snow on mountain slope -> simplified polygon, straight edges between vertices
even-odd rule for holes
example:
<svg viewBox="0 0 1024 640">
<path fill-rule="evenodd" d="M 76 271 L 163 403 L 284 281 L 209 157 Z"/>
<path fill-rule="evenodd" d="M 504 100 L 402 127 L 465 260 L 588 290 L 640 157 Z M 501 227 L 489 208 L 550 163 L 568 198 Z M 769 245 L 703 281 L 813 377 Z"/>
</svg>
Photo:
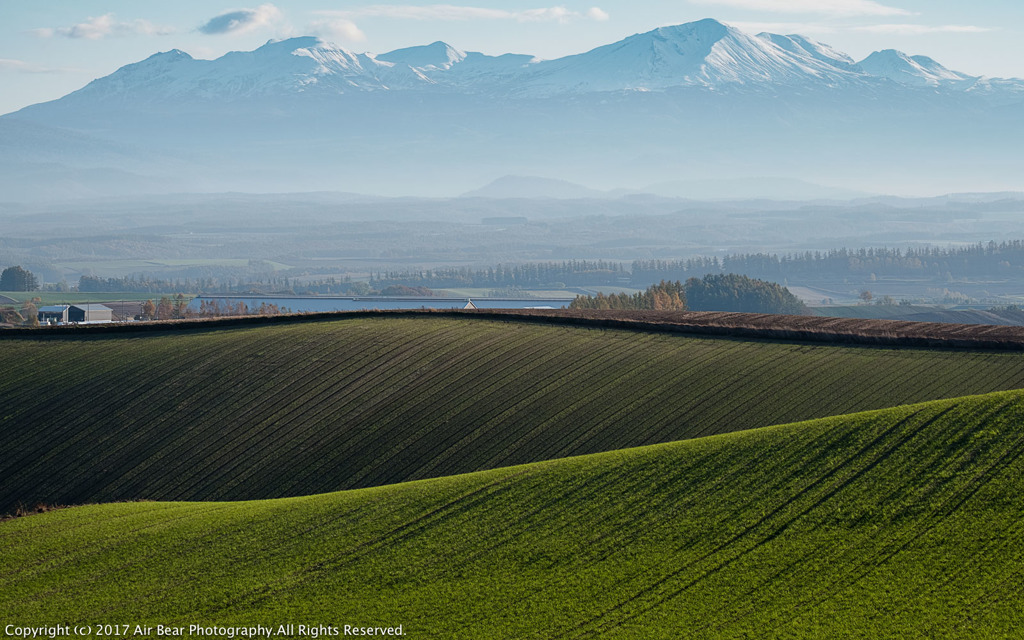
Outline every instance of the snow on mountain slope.
<svg viewBox="0 0 1024 640">
<path fill-rule="evenodd" d="M 376 56 L 377 60 L 391 63 L 402 64 L 421 69 L 433 69 L 446 70 L 466 59 L 467 54 L 443 42 L 438 41 L 429 45 L 412 47 L 400 49 Z"/>
<path fill-rule="evenodd" d="M 788 35 L 781 35 L 769 33 L 761 33 L 756 37 L 769 41 L 785 51 L 798 56 L 809 56 L 818 61 L 845 71 L 856 72 L 860 71 L 857 67 L 855 61 L 848 55 L 820 42 L 810 40 L 802 36 L 794 34 Z"/>
<path fill-rule="evenodd" d="M 975 83 L 979 78 L 950 70 L 927 56 L 910 56 L 900 51 L 889 49 L 873 53 L 859 63 L 859 67 L 873 76 L 890 79 L 901 84 L 920 87 L 928 86 L 937 87 L 966 87 Z"/>
<path fill-rule="evenodd" d="M 711 88 L 724 85 L 790 85 L 811 82 L 833 86 L 858 81 L 859 75 L 843 70 L 821 53 L 814 55 L 795 44 L 792 51 L 782 48 L 769 39 L 757 38 L 714 20 L 709 19 L 677 26 L 664 27 L 577 55 L 537 64 L 525 83 L 537 92 L 643 90 L 657 90 L 680 86 L 699 86 Z"/>
<path fill-rule="evenodd" d="M 197 60 L 178 50 L 157 54 L 143 61 L 123 67 L 111 75 L 94 81 L 74 94 L 78 97 L 110 98 L 130 93 L 133 97 L 158 99 L 179 98 L 236 98 L 317 90 L 333 93 L 415 88 L 429 85 L 429 81 L 421 74 L 408 66 L 377 60 L 366 54 L 357 54 L 314 37 L 299 37 L 280 41 L 272 41 L 251 52 L 231 52 L 215 60 Z"/>
<path fill-rule="evenodd" d="M 514 83 L 517 76 L 530 65 L 538 61 L 535 57 L 527 55 L 509 54 L 490 56 L 477 52 L 463 52 L 443 42 L 435 42 L 430 45 L 405 48 L 374 56 L 375 60 L 398 65 L 406 65 L 435 85 L 449 87 L 472 93 L 486 92 L 509 82 Z"/>
<path fill-rule="evenodd" d="M 760 34 L 756 37 L 712 19 L 660 28 L 582 53 L 544 62 L 528 55 L 491 56 L 460 50 L 443 42 L 405 48 L 378 55 L 355 53 L 311 36 L 270 42 L 251 52 L 231 52 L 215 60 L 197 60 L 179 50 L 156 54 L 138 63 L 128 65 L 61 100 L 67 103 L 165 102 L 233 100 L 264 96 L 280 97 L 306 93 L 324 95 L 411 90 L 500 97 L 515 96 L 534 97 L 620 91 L 661 91 L 675 87 L 698 87 L 712 90 L 733 87 L 781 89 L 785 87 L 879 87 L 885 78 L 911 88 L 932 87 L 971 91 L 990 97 L 1001 93 L 1020 94 L 1021 81 L 984 80 L 949 70 L 932 59 L 889 50 L 874 53 L 859 64 L 842 52 L 798 35 Z"/>
</svg>

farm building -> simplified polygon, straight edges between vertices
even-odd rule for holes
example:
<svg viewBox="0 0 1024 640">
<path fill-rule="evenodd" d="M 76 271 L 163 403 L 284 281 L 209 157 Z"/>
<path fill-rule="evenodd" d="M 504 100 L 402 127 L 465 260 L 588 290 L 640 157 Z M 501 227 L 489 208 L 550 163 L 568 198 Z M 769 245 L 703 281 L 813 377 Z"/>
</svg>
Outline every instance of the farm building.
<svg viewBox="0 0 1024 640">
<path fill-rule="evenodd" d="M 101 304 L 79 304 L 75 305 L 55 305 L 38 308 L 38 319 L 41 324 L 54 324 L 96 322 L 112 322 L 113 309 Z"/>
<path fill-rule="evenodd" d="M 113 312 L 111 308 L 101 304 L 80 304 L 76 305 L 71 305 L 68 311 L 68 322 L 112 322 L 112 316 Z"/>
<path fill-rule="evenodd" d="M 69 305 L 53 305 L 49 306 L 38 307 L 37 314 L 38 319 L 41 324 L 59 324 L 68 322 Z"/>
</svg>

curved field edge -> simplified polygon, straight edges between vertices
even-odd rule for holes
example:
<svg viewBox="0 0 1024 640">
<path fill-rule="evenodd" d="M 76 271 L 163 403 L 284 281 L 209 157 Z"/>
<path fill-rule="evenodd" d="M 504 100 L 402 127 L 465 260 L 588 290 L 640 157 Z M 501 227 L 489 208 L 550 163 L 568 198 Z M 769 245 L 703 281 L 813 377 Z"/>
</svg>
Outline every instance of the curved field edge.
<svg viewBox="0 0 1024 640">
<path fill-rule="evenodd" d="M 98 339 L 88 338 L 5 342 L 0 359 L 0 514 L 39 503 L 61 505 L 141 499 L 176 500 L 222 500 L 284 497 L 387 484 L 677 440 L 934 399 L 1024 387 L 1024 354 L 1010 353 L 795 344 L 423 315 L 346 318 L 340 320 Z"/>
<path fill-rule="evenodd" d="M 19 623 L 131 621 L 170 624 L 265 624 L 402 625 L 410 638 L 452 638 L 1009 637 L 1020 629 L 1019 603 L 1024 584 L 1024 392 L 1017 391 L 921 404 L 662 445 L 551 461 L 466 475 L 301 498 L 237 503 L 132 503 L 73 508 L 0 523 L 0 608 Z"/>
</svg>

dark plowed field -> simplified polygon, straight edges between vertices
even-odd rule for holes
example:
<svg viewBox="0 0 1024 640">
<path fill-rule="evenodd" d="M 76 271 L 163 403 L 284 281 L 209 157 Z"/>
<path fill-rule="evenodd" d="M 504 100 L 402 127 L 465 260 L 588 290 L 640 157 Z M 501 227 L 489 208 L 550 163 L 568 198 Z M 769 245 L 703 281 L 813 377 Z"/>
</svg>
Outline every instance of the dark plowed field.
<svg viewBox="0 0 1024 640">
<path fill-rule="evenodd" d="M 1017 352 L 912 349 L 769 342 L 527 322 L 506 322 L 469 315 L 384 315 L 310 322 L 139 332 L 40 332 L 39 337 L 0 341 L 0 513 L 37 503 L 66 504 L 139 499 L 249 499 L 291 496 L 400 482 L 702 436 L 927 400 L 1024 387 L 1024 354 Z"/>
</svg>

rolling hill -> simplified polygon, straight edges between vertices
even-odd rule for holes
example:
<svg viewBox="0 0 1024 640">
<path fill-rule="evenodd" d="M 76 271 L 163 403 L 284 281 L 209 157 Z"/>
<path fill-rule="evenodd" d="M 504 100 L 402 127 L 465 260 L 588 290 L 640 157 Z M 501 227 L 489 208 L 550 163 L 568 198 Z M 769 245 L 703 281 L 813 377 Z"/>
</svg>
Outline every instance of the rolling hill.
<svg viewBox="0 0 1024 640">
<path fill-rule="evenodd" d="M 64 505 L 125 500 L 233 500 L 286 497 L 389 484 L 691 438 L 922 401 L 1024 387 L 1024 354 L 1018 352 L 853 346 L 744 339 L 553 324 L 552 318 L 518 318 L 517 322 L 455 314 L 398 315 L 382 313 L 313 322 L 182 328 L 154 326 L 149 331 L 9 332 L 0 353 L 0 514 L 40 503 Z M 831 326 L 855 321 L 793 318 L 794 322 Z M 726 314 L 687 314 L 721 321 Z"/>
<path fill-rule="evenodd" d="M 292 499 L 228 503 L 137 503 L 79 507 L 0 523 L 0 609 L 21 625 L 86 623 L 265 625 L 401 626 L 410 638 L 462 638 L 1009 637 L 1019 632 L 1024 508 L 1019 498 L 1024 488 L 1024 391 L 949 400 L 432 480 Z"/>
</svg>

